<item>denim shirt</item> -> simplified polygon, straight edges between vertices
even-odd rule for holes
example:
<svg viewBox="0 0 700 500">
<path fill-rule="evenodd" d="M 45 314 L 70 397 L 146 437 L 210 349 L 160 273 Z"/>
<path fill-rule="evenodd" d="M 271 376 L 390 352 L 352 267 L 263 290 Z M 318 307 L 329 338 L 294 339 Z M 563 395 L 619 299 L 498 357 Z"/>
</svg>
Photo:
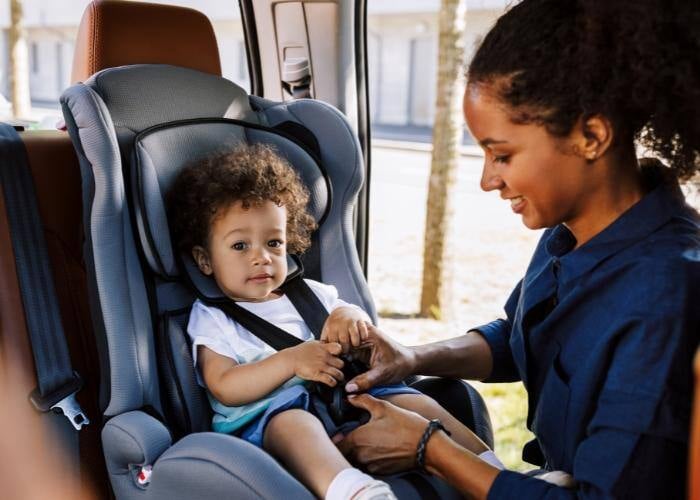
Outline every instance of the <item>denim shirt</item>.
<svg viewBox="0 0 700 500">
<path fill-rule="evenodd" d="M 571 498 L 684 498 L 692 390 L 692 360 L 700 338 L 700 228 L 698 214 L 686 205 L 677 183 L 663 178 L 659 168 L 646 172 L 658 185 L 599 234 L 578 248 L 573 234 L 563 225 L 546 230 L 541 239 L 525 275 L 505 304 L 506 317 L 476 328 L 486 339 L 493 354 L 493 371 L 488 381 L 523 381 L 528 393 L 528 426 L 533 432 L 547 469 L 566 471 L 578 482 L 577 490 L 565 489 L 514 471 L 501 471 L 489 492 L 488 499 Z"/>
</svg>

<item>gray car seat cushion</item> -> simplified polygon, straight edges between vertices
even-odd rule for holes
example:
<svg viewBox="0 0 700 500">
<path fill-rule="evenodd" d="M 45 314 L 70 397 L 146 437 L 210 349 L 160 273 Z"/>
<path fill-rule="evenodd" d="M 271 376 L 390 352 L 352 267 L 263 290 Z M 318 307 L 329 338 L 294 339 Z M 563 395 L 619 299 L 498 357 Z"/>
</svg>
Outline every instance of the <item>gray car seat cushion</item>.
<svg viewBox="0 0 700 500">
<path fill-rule="evenodd" d="M 317 222 L 321 220 L 328 206 L 330 195 L 326 180 L 318 165 L 295 143 L 270 131 L 247 128 L 237 122 L 216 121 L 212 119 L 204 119 L 197 122 L 174 122 L 155 129 L 148 129 L 135 138 L 134 159 L 131 164 L 137 223 L 145 256 L 152 270 L 168 278 L 177 278 L 178 271 L 169 234 L 165 209 L 165 197 L 174 179 L 184 166 L 217 152 L 223 152 L 245 142 L 257 142 L 271 145 L 282 156 L 288 159 L 309 189 L 311 195 L 310 212 Z"/>
<path fill-rule="evenodd" d="M 122 179 L 120 154 L 109 112 L 95 92 L 87 86 L 77 85 L 68 89 L 61 98 L 67 125 L 73 136 L 81 138 L 78 153 L 84 185 L 84 196 L 91 198 L 84 200 L 84 222 L 86 230 L 86 259 L 97 272 L 89 274 L 89 284 L 93 292 L 91 300 L 101 313 L 103 326 L 111 340 L 107 343 L 110 386 L 111 392 L 105 415 L 113 415 L 157 401 L 158 381 L 154 370 L 155 362 L 150 312 L 128 211 L 124 202 L 126 196 Z"/>
<path fill-rule="evenodd" d="M 251 444 L 236 437 L 208 432 L 188 435 L 172 446 L 168 431 L 159 421 L 141 411 L 126 412 L 109 420 L 105 426 L 102 433 L 107 464 L 117 498 L 131 498 L 143 496 L 146 487 L 138 484 L 137 476 L 143 465 L 151 465 L 153 470 L 148 487 L 148 498 L 172 500 L 202 498 L 228 498 L 245 499 L 278 498 L 282 491 L 289 498 L 309 499 L 313 498 L 305 487 L 289 474 L 268 454 Z"/>
<path fill-rule="evenodd" d="M 341 298 L 364 308 L 376 323 L 376 310 L 365 281 L 355 247 L 353 211 L 357 196 L 364 179 L 363 158 L 358 140 L 344 116 L 333 107 L 320 101 L 303 99 L 287 103 L 276 103 L 258 97 L 250 96 L 252 107 L 265 116 L 265 120 L 272 126 L 291 120 L 301 124 L 319 139 L 320 159 L 326 170 L 333 186 L 342 186 L 342 189 L 334 189 L 334 203 L 327 218 L 336 220 L 340 219 L 341 238 L 337 233 L 338 228 L 334 226 L 333 231 L 321 229 L 319 233 L 320 250 L 324 257 L 321 263 L 321 274 L 326 282 L 344 284 L 339 289 Z"/>
<path fill-rule="evenodd" d="M 184 119 L 211 117 L 229 117 L 257 123 L 257 119 L 250 107 L 247 93 L 242 88 L 230 81 L 215 75 L 190 69 L 166 65 L 131 65 L 103 70 L 87 80 L 84 84 L 95 89 L 109 109 L 118 135 L 129 131 L 133 134 L 157 124 Z"/>
</svg>

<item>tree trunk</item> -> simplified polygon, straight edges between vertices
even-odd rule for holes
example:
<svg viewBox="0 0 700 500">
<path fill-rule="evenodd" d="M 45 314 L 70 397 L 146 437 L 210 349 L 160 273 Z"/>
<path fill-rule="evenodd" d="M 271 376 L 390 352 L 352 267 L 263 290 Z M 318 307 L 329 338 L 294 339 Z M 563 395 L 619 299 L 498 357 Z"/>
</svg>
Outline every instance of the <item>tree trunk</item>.
<svg viewBox="0 0 700 500">
<path fill-rule="evenodd" d="M 26 40 L 26 33 L 23 26 L 23 9 L 21 0 L 10 0 L 11 19 L 11 23 L 9 31 L 9 47 L 10 55 L 9 62 L 11 98 L 14 118 L 29 118 L 31 109 L 29 83 L 28 51 Z"/>
<path fill-rule="evenodd" d="M 451 276 L 455 273 L 451 260 L 452 220 L 452 192 L 455 182 L 458 158 L 458 150 L 462 136 L 462 122 L 461 101 L 464 88 L 464 34 L 466 18 L 466 0 L 441 0 L 439 19 L 439 46 L 435 121 L 433 131 L 433 147 L 428 192 L 423 264 L 423 273 L 420 316 L 441 319 L 450 319 L 454 317 Z"/>
</svg>

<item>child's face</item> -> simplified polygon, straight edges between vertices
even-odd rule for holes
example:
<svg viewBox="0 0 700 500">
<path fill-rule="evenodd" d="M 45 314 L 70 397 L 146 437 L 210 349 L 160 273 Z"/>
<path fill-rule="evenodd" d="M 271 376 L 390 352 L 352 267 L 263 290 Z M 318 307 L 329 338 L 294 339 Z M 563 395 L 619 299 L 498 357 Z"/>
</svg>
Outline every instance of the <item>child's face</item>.
<svg viewBox="0 0 700 500">
<path fill-rule="evenodd" d="M 258 206 L 252 205 L 245 210 L 239 201 L 232 204 L 215 217 L 211 225 L 208 248 L 194 247 L 193 256 L 201 271 L 207 275 L 213 275 L 221 290 L 231 299 L 244 301 L 265 301 L 277 297 L 273 293 L 285 280 L 287 273 L 286 246 L 286 208 L 278 206 L 270 200 Z"/>
<path fill-rule="evenodd" d="M 503 105 L 488 90 L 479 85 L 475 87 L 470 85 L 464 97 L 464 112 L 467 123 L 474 137 L 484 149 L 485 155 L 481 186 L 484 191 L 499 190 L 502 198 L 510 201 L 513 212 L 521 215 L 525 225 L 532 229 L 551 227 L 564 222 L 575 232 L 574 226 L 596 214 L 593 194 L 596 190 L 596 181 L 591 166 L 583 155 L 575 153 L 588 146 L 582 134 L 574 131 L 570 136 L 559 138 L 553 136 L 541 125 L 535 123 L 525 124 L 513 123 Z"/>
</svg>

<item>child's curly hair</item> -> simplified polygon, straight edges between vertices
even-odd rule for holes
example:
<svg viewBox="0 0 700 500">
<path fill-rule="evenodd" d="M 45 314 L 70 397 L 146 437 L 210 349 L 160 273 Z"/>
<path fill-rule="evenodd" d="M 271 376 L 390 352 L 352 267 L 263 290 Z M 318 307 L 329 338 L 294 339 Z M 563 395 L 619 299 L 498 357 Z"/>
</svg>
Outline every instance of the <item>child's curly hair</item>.
<svg viewBox="0 0 700 500">
<path fill-rule="evenodd" d="M 240 200 L 245 208 L 268 201 L 287 208 L 287 249 L 289 253 L 303 253 L 310 245 L 310 235 L 317 225 L 306 208 L 310 196 L 298 175 L 286 161 L 273 151 L 272 147 L 261 145 L 241 145 L 232 150 L 216 154 L 185 167 L 178 175 L 167 195 L 166 204 L 172 238 L 179 250 L 188 253 L 197 245 L 207 247 L 211 224 L 223 209 Z"/>
</svg>

